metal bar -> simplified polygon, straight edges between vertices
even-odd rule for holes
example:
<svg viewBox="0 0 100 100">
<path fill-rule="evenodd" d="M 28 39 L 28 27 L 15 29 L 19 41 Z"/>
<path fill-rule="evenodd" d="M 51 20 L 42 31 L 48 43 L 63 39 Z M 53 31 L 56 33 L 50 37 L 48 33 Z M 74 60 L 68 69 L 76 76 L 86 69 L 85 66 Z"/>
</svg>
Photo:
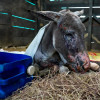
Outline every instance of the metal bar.
<svg viewBox="0 0 100 100">
<path fill-rule="evenodd" d="M 81 15 L 80 18 L 86 18 L 86 16 L 85 15 Z"/>
<path fill-rule="evenodd" d="M 69 7 L 71 9 L 83 9 L 81 8 L 85 9 L 86 8 L 86 9 L 91 7 Z M 100 8 L 100 6 L 94 6 L 91 8 Z M 65 6 L 66 7 L 62 7 L 62 9 L 67 7 Z"/>
<path fill-rule="evenodd" d="M 10 15 L 13 17 L 25 20 L 33 22 L 36 22 L 34 20 L 22 17 L 14 15 Z M 9 13 L 1 12 L 0 10 L 0 14 L 9 15 Z"/>
<path fill-rule="evenodd" d="M 86 17 L 83 19 L 82 20 L 83 23 L 87 21 L 89 17 Z"/>
<path fill-rule="evenodd" d="M 27 0 L 25 0 L 26 2 L 32 5 L 36 5 L 35 4 Z"/>
<path fill-rule="evenodd" d="M 25 20 L 33 22 L 35 22 L 35 21 L 30 19 L 18 16 L 14 15 L 11 16 L 13 17 Z"/>
<path fill-rule="evenodd" d="M 15 25 L 11 26 L 15 28 L 27 29 L 31 30 L 35 30 L 36 29 L 26 27 L 20 26 L 13 26 Z"/>
<path fill-rule="evenodd" d="M 94 15 L 93 18 L 96 22 L 100 24 L 100 20 Z"/>
<path fill-rule="evenodd" d="M 0 10 L 0 14 L 8 15 L 8 13 L 2 12 Z"/>
<path fill-rule="evenodd" d="M 89 21 L 88 25 L 89 23 L 88 31 L 89 35 L 88 38 L 88 50 L 91 50 L 91 45 L 92 33 L 92 12 L 93 0 L 89 0 L 89 7 L 90 5 L 89 12 Z"/>
<path fill-rule="evenodd" d="M 53 7 L 57 7 L 55 6 L 60 7 L 58 6 L 63 7 L 74 7 L 72 6 L 76 7 L 88 7 L 88 4 L 78 4 L 65 2 L 65 3 L 52 2 L 48 3 L 47 1 L 46 4 L 47 8 L 48 6 Z M 80 8 L 80 9 L 81 9 L 82 8 Z"/>
<path fill-rule="evenodd" d="M 98 15 L 95 17 L 100 18 L 100 16 Z"/>
</svg>

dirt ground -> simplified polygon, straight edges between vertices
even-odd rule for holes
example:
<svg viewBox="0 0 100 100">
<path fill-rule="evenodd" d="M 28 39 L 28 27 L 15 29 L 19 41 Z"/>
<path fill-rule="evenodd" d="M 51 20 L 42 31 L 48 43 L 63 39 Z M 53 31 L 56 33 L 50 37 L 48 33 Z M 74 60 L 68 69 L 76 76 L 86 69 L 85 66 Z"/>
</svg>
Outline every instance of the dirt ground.
<svg viewBox="0 0 100 100">
<path fill-rule="evenodd" d="M 27 46 L 22 46 L 18 47 L 6 47 L 2 48 L 3 50 L 10 51 L 25 51 L 27 48 Z"/>
</svg>

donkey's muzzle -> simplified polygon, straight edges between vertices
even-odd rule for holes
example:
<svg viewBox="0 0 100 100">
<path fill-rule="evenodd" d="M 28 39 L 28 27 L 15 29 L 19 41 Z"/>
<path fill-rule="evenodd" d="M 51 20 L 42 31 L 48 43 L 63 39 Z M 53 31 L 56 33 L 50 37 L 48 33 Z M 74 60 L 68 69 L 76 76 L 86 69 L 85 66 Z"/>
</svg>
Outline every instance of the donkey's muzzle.
<svg viewBox="0 0 100 100">
<path fill-rule="evenodd" d="M 75 57 L 75 60 L 72 61 L 75 61 L 71 63 L 73 64 L 69 65 L 69 69 L 70 69 L 75 72 L 79 72 L 83 73 L 87 72 L 90 68 L 90 61 L 87 53 L 86 52 L 82 53 L 78 53 Z"/>
</svg>

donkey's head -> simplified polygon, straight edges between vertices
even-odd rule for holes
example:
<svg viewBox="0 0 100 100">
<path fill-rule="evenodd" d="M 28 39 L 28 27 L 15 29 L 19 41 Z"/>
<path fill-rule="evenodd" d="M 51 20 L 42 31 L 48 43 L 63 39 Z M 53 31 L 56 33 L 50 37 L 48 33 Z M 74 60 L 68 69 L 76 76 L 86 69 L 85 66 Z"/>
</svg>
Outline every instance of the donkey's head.
<svg viewBox="0 0 100 100">
<path fill-rule="evenodd" d="M 40 17 L 46 20 L 54 21 L 55 26 L 53 30 L 53 45 L 56 50 L 59 54 L 61 58 L 65 65 L 66 65 L 66 63 L 69 68 L 70 69 L 74 71 L 79 72 L 87 71 L 89 68 L 89 58 L 87 53 L 85 49 L 84 43 L 84 39 L 85 27 L 81 21 L 79 17 L 83 12 L 84 11 L 80 11 L 72 12 L 68 10 L 69 11 L 65 10 L 63 10 L 59 12 L 47 11 L 43 11 L 33 12 L 36 14 Z"/>
</svg>

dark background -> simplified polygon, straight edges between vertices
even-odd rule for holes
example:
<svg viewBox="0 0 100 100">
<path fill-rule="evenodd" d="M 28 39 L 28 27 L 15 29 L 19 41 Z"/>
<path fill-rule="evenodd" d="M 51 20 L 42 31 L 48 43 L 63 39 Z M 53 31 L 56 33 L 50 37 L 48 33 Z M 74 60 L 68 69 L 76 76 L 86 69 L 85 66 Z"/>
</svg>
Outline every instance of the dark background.
<svg viewBox="0 0 100 100">
<path fill-rule="evenodd" d="M 99 15 L 100 17 L 100 8 L 94 8 L 93 7 L 99 6 L 100 7 L 100 0 L 93 0 L 92 8 L 92 15 L 91 15 L 91 9 L 89 8 L 69 8 L 72 7 L 90 7 L 91 5 L 89 0 L 52 0 L 54 1 L 47 0 L 0 0 L 0 36 L 0 47 L 9 46 L 25 46 L 29 44 L 37 33 L 40 27 L 41 27 L 47 23 L 47 22 L 44 21 L 36 18 L 37 17 L 34 17 L 27 12 L 26 13 L 25 9 L 38 10 L 45 10 L 58 11 L 62 9 L 63 8 L 70 9 L 71 11 L 75 11 L 84 9 L 84 15 L 87 17 L 89 17 L 87 20 L 83 21 L 87 29 L 85 36 L 85 40 L 87 48 L 90 50 L 100 50 L 100 23 L 91 17 L 89 16 L 96 16 Z M 19 18 L 14 17 L 11 15 L 13 15 L 29 19 L 34 20 L 36 21 L 34 22 L 33 22 Z M 30 28 L 34 28 L 36 30 L 32 30 L 23 28 L 16 28 L 12 26 L 18 26 Z M 100 22 L 100 18 L 96 18 L 99 20 Z M 30 4 L 33 3 L 36 5 L 34 5 Z M 82 20 L 84 20 L 83 17 Z M 8 14 L 3 14 L 6 13 Z M 89 18 L 91 19 L 90 21 Z M 28 2 L 32 2 L 30 3 Z"/>
</svg>

